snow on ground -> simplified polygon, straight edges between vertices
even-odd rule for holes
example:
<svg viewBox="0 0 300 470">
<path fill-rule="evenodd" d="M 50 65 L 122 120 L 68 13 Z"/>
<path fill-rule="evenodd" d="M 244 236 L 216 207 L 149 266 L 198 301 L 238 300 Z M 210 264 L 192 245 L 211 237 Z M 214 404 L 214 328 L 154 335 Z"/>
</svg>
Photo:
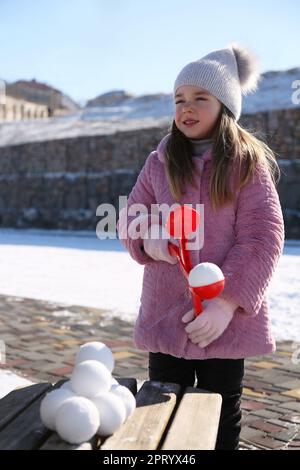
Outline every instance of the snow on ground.
<svg viewBox="0 0 300 470">
<path fill-rule="evenodd" d="M 20 230 L 0 229 L 0 294 L 41 299 L 57 302 L 102 308 L 111 311 L 112 315 L 121 315 L 124 320 L 133 321 L 134 315 L 138 308 L 143 266 L 133 261 L 131 257 L 125 252 L 118 239 L 110 240 L 99 240 L 94 232 L 87 233 L 83 232 L 79 235 L 75 232 L 32 230 Z"/>
<path fill-rule="evenodd" d="M 94 307 L 108 310 L 107 316 L 111 318 L 115 316 L 129 322 L 134 322 L 139 309 L 144 267 L 133 260 L 118 239 L 99 240 L 94 232 L 75 232 L 50 230 L 0 229 L 0 294 L 45 300 L 65 304 L 66 316 L 68 312 L 68 305 L 78 305 Z M 269 289 L 269 303 L 274 332 L 277 340 L 300 340 L 300 318 L 299 314 L 300 296 L 300 241 L 289 241 L 285 243 L 284 253 L 280 260 Z"/>
<path fill-rule="evenodd" d="M 300 317 L 299 313 L 300 305 L 300 241 L 291 241 L 285 243 L 284 253 L 279 261 L 278 268 L 275 273 L 270 284 L 269 295 L 269 304 L 273 329 L 277 340 L 289 340 L 300 341 Z"/>
<path fill-rule="evenodd" d="M 8 370 L 0 369 L 0 399 L 15 389 L 27 386 L 32 385 L 32 382 L 24 378 L 19 376 Z"/>
</svg>

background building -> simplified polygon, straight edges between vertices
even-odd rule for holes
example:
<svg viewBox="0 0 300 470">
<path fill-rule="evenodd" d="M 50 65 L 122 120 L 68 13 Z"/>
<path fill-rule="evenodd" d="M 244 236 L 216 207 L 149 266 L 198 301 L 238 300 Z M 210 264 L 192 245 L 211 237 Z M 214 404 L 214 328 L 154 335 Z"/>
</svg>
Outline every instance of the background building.
<svg viewBox="0 0 300 470">
<path fill-rule="evenodd" d="M 30 81 L 22 80 L 12 83 L 7 83 L 0 79 L 0 121 L 11 120 L 15 120 L 38 119 L 69 114 L 79 109 L 79 107 L 75 102 L 58 90 L 46 84 L 40 83 L 34 79 Z"/>
</svg>

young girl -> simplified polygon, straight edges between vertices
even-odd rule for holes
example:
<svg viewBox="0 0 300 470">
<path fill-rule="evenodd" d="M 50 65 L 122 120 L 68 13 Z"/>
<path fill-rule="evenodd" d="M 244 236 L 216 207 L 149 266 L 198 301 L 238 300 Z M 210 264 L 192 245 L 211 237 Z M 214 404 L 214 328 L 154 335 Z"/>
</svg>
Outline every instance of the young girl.
<svg viewBox="0 0 300 470">
<path fill-rule="evenodd" d="M 145 266 L 139 314 L 135 325 L 134 338 L 136 346 L 149 352 L 149 379 L 172 382 L 187 386 L 195 386 L 222 394 L 223 400 L 216 449 L 238 449 L 241 426 L 241 399 L 244 371 L 244 358 L 275 352 L 275 342 L 271 329 L 267 298 L 267 290 L 283 248 L 284 238 L 284 226 L 281 208 L 275 185 L 280 173 L 274 154 L 268 146 L 238 124 L 241 111 L 242 95 L 255 90 L 260 77 L 257 60 L 251 51 L 232 43 L 228 48 L 214 51 L 202 58 L 186 65 L 177 76 L 174 87 L 175 116 L 169 133 L 160 142 L 156 150 L 150 153 L 129 196 L 127 205 L 120 213 L 117 226 L 119 237 L 133 259 Z M 164 225 L 157 214 L 150 213 L 153 205 L 167 204 L 170 209 L 173 204 L 204 204 L 204 245 L 192 253 L 193 266 L 201 262 L 213 262 L 221 268 L 225 277 L 225 288 L 220 296 L 204 303 L 204 313 L 194 318 L 192 297 L 187 295 L 187 282 L 176 259 L 171 256 L 168 249 L 169 240 L 163 227 L 161 236 L 153 236 L 155 226 Z M 149 212 L 128 216 L 129 208 L 136 203 L 144 204 Z M 132 235 L 140 227 L 139 238 Z"/>
</svg>

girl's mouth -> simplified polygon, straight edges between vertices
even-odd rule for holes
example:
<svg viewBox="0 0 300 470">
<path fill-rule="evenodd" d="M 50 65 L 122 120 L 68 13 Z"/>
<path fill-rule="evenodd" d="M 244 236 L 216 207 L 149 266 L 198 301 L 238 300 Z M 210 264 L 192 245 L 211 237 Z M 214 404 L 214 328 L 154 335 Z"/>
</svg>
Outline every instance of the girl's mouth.
<svg viewBox="0 0 300 470">
<path fill-rule="evenodd" d="M 187 121 L 183 121 L 183 124 L 188 127 L 191 127 L 198 123 L 200 121 L 190 120 L 185 120 Z"/>
</svg>

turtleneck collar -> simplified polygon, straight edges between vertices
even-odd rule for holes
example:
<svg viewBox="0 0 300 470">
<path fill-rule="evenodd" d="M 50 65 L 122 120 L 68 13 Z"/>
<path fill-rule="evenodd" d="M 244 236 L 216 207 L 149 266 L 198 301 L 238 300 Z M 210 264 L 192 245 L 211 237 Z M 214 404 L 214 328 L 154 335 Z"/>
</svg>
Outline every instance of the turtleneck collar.
<svg viewBox="0 0 300 470">
<path fill-rule="evenodd" d="M 158 160 L 162 163 L 166 164 L 165 155 L 165 150 L 166 146 L 171 134 L 169 133 L 163 137 L 159 143 L 157 147 L 157 154 Z M 203 153 L 201 157 L 201 158 L 196 159 L 201 161 L 200 162 L 204 161 L 208 161 L 212 159 L 212 150 L 211 148 Z"/>
<path fill-rule="evenodd" d="M 192 156 L 195 156 L 200 157 L 213 145 L 213 141 L 212 138 L 202 139 L 193 139 L 189 138 L 188 140 L 191 142 L 192 146 Z"/>
</svg>

